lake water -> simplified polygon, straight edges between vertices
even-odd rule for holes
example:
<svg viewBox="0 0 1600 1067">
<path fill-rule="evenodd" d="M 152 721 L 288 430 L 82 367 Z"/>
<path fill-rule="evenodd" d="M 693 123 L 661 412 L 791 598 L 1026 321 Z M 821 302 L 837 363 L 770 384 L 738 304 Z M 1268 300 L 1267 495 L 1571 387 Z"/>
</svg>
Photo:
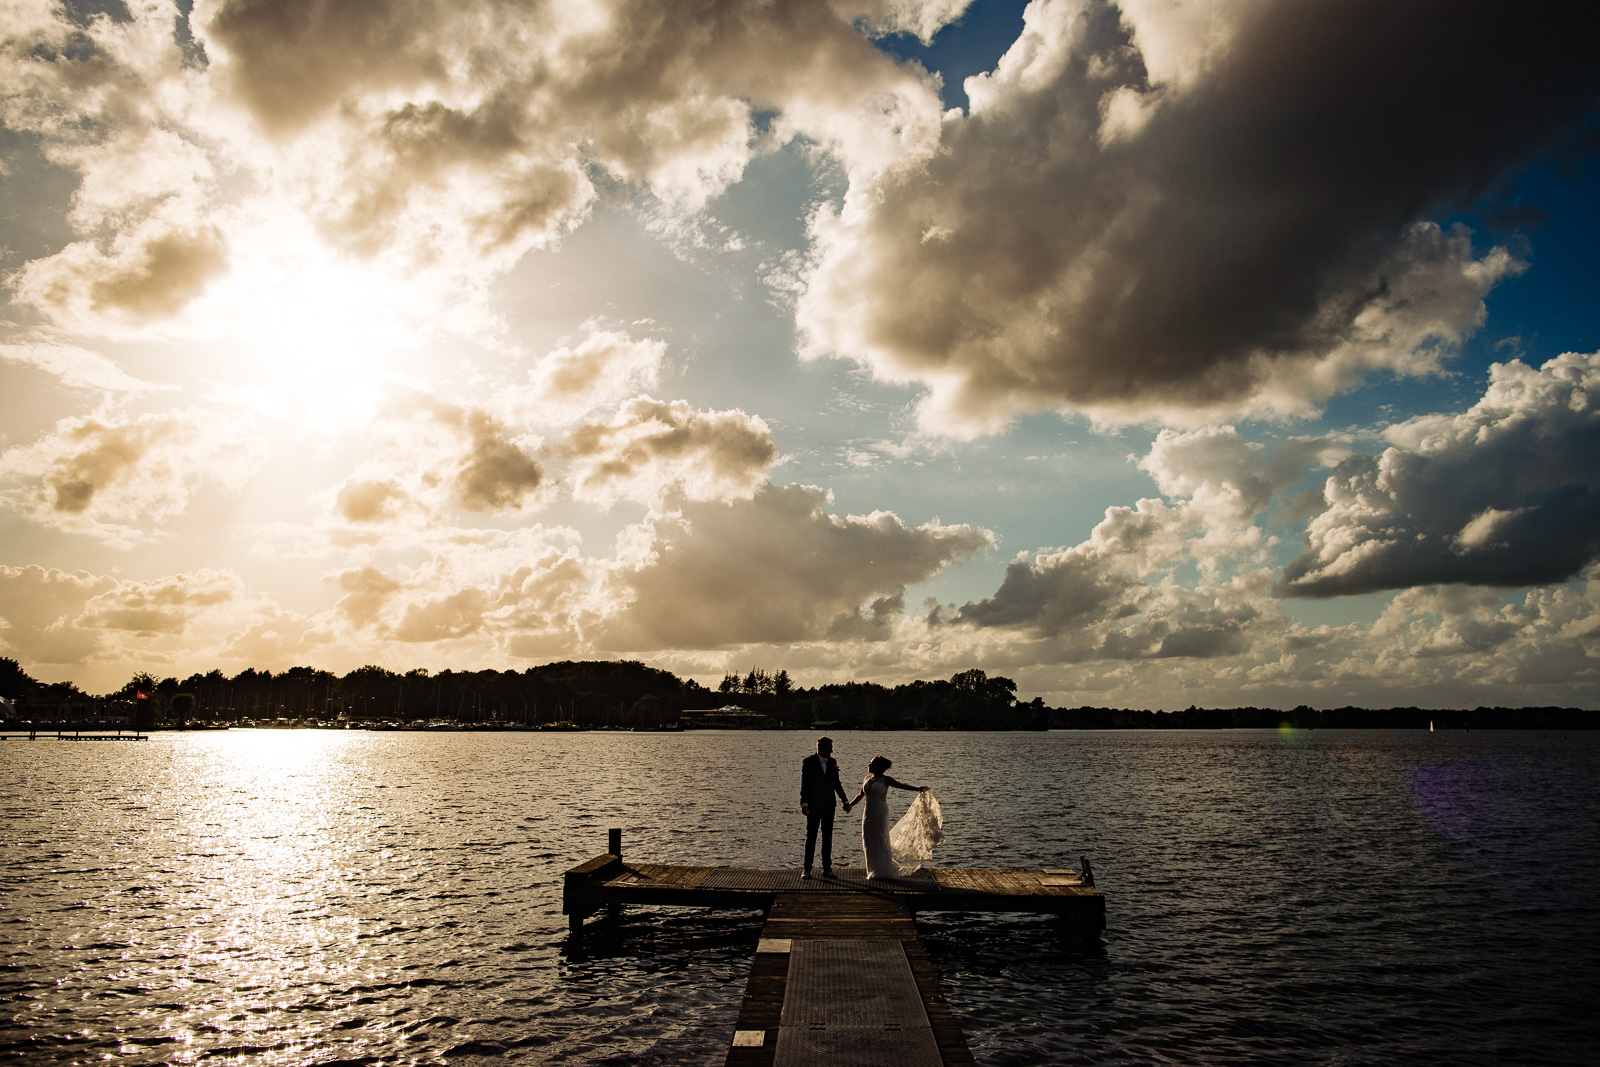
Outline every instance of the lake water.
<svg viewBox="0 0 1600 1067">
<path fill-rule="evenodd" d="M 560 906 L 561 871 L 605 849 L 607 827 L 624 827 L 624 852 L 639 859 L 769 867 L 798 865 L 805 825 L 796 810 L 799 762 L 815 740 L 805 733 L 482 734 L 239 731 L 161 735 L 141 744 L 0 743 L 0 1062 L 224 1064 L 723 1063 L 761 924 L 758 914 L 635 909 L 570 944 Z M 936 866 L 1073 866 L 1087 853 L 1107 896 L 1108 932 L 1096 948 L 1065 943 L 1049 921 L 1018 916 L 918 920 L 979 1063 L 1591 1064 L 1600 1045 L 1600 737 L 1594 734 L 1211 731 L 1025 734 L 835 734 L 847 779 L 882 751 L 901 780 L 936 788 L 948 833 Z M 860 862 L 858 815 L 840 816 L 841 862 Z"/>
</svg>

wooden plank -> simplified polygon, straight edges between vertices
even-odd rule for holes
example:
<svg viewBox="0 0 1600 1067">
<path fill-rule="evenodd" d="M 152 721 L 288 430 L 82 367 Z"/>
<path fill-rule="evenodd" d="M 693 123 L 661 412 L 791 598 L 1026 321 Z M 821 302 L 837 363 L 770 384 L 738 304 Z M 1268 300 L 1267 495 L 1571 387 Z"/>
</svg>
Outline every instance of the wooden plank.
<svg viewBox="0 0 1600 1067">
<path fill-rule="evenodd" d="M 568 879 L 577 876 L 586 877 L 598 873 L 614 864 L 620 864 L 620 857 L 609 854 L 600 854 L 566 872 Z"/>
</svg>

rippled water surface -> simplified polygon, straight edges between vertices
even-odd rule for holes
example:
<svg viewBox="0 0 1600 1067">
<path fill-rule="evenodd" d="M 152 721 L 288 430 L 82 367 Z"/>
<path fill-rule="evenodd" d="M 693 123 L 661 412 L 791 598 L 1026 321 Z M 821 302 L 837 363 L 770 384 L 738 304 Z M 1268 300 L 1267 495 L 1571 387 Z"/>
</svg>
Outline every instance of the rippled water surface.
<svg viewBox="0 0 1600 1067">
<path fill-rule="evenodd" d="M 800 733 L 478 734 L 238 731 L 160 736 L 141 744 L 0 743 L 0 991 L 0 1059 L 31 1064 L 722 1063 L 761 924 L 758 914 L 634 909 L 570 944 L 560 909 L 560 872 L 604 848 L 607 827 L 624 827 L 625 853 L 641 859 L 770 867 L 797 865 L 805 827 L 796 810 L 799 762 L 814 740 Z M 836 734 L 847 779 L 879 751 L 895 759 L 895 776 L 938 790 L 948 833 L 937 866 L 1070 866 L 1089 854 L 1108 901 L 1108 933 L 1097 948 L 1070 945 L 1049 921 L 1018 916 L 918 920 L 980 1063 L 1594 1063 L 1600 1028 L 1600 738 L 1590 734 L 1200 731 L 1019 734 Z M 840 817 L 845 856 L 859 857 L 856 816 Z"/>
</svg>

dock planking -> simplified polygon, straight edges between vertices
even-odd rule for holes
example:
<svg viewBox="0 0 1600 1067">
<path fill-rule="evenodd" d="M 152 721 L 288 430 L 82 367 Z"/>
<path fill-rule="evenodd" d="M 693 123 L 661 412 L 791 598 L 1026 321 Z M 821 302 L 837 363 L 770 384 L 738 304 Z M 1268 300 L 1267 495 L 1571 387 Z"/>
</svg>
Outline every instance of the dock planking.
<svg viewBox="0 0 1600 1067">
<path fill-rule="evenodd" d="M 773 1067 L 824 1062 L 964 1065 L 974 1063 L 963 1033 L 950 1012 L 915 926 L 914 914 L 926 911 L 1045 913 L 1058 916 L 1066 934 L 1095 939 L 1105 927 L 1105 904 L 1086 859 L 1081 870 L 1045 869 L 926 868 L 903 880 L 869 880 L 861 868 L 836 868 L 832 879 L 802 879 L 798 871 L 649 863 L 622 859 L 621 830 L 611 830 L 608 851 L 566 872 L 562 907 L 576 936 L 588 915 L 631 905 L 763 910 L 766 916 L 727 1061 L 729 1067 Z M 901 985 L 904 996 L 862 1017 L 853 1007 L 859 998 L 871 1007 L 888 975 Z"/>
<path fill-rule="evenodd" d="M 922 1062 L 953 1066 L 975 1063 L 963 1034 L 944 997 L 935 970 L 920 941 L 910 913 L 894 898 L 864 894 L 834 895 L 789 892 L 776 894 L 758 946 L 726 1062 L 729 1067 L 784 1067 L 787 1062 L 875 1062 L 860 1056 L 865 1047 L 883 1052 L 882 1062 L 903 1065 L 918 1063 L 917 1050 L 925 1053 Z M 838 990 L 847 1005 L 859 997 L 867 1007 L 843 1026 L 828 1027 L 829 1005 L 818 1005 L 814 990 L 792 989 L 796 953 L 807 947 L 847 951 L 853 944 L 876 949 L 892 942 L 904 956 L 904 969 L 916 993 L 913 1013 L 872 1011 L 871 994 L 894 980 L 881 964 L 850 975 Z M 837 1056 L 841 1041 L 856 1055 Z M 862 954 L 868 961 L 885 959 L 880 952 Z M 835 1002 L 831 1012 L 838 1016 L 841 1007 Z"/>
</svg>

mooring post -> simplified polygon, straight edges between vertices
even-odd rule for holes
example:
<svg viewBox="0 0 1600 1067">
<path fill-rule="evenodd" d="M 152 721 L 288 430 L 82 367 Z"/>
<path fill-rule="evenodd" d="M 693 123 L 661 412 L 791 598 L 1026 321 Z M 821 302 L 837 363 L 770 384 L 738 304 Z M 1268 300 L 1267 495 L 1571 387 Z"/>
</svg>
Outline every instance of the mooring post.
<svg viewBox="0 0 1600 1067">
<path fill-rule="evenodd" d="M 1092 888 L 1095 887 L 1094 874 L 1089 860 L 1087 856 L 1081 856 L 1082 870 L 1081 878 L 1085 885 Z"/>
<path fill-rule="evenodd" d="M 608 852 L 620 861 L 622 853 L 622 830 L 618 828 L 611 828 L 608 832 Z M 621 915 L 623 909 L 621 903 L 615 903 L 608 906 L 607 914 L 614 918 Z"/>
</svg>

